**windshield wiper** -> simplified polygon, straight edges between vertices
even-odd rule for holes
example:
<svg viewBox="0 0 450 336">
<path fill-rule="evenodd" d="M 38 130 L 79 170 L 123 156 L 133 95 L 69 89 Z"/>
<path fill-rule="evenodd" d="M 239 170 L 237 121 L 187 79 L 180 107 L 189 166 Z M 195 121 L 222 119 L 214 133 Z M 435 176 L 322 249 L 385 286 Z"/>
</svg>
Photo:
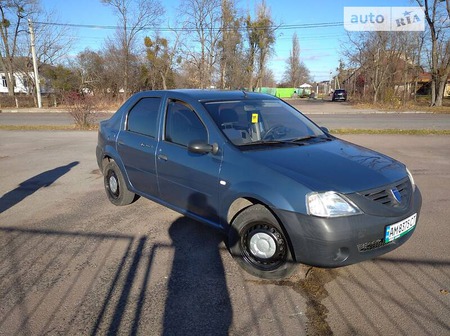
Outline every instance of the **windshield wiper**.
<svg viewBox="0 0 450 336">
<path fill-rule="evenodd" d="M 323 141 L 331 141 L 332 139 L 326 137 L 318 136 L 307 136 L 305 137 L 301 137 L 292 139 L 280 140 L 259 140 L 247 143 L 241 144 L 238 146 L 251 146 L 256 145 L 254 146 L 260 145 L 264 146 L 265 145 L 269 146 L 272 145 L 291 145 L 302 146 L 307 144 L 309 140 L 315 140 L 315 139 Z"/>
<path fill-rule="evenodd" d="M 295 143 L 296 142 L 300 142 L 309 140 L 317 138 L 317 136 L 305 136 L 307 137 L 303 137 L 295 138 L 288 141 Z"/>
<path fill-rule="evenodd" d="M 330 141 L 331 139 L 327 137 L 319 136 L 305 136 L 307 137 L 302 137 L 296 138 L 289 140 L 292 143 L 297 143 L 306 142 L 310 140 L 314 140 L 316 139 L 326 141 Z"/>
<path fill-rule="evenodd" d="M 282 144 L 295 145 L 301 146 L 305 144 L 301 143 L 292 142 L 290 139 L 289 141 L 283 140 L 260 140 L 251 142 L 247 143 L 241 144 L 238 146 L 243 146 L 262 145 L 278 145 Z"/>
</svg>

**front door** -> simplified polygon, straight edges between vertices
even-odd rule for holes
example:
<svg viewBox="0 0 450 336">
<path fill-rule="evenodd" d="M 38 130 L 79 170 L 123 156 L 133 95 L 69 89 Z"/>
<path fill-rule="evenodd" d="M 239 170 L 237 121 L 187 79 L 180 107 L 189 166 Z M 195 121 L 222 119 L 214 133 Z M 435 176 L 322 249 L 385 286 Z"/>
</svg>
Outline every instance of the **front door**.
<svg viewBox="0 0 450 336">
<path fill-rule="evenodd" d="M 218 193 L 219 185 L 218 177 L 221 161 L 220 155 L 209 154 L 198 154 L 189 152 L 187 146 L 191 141 L 198 140 L 208 142 L 208 134 L 207 129 L 197 113 L 187 104 L 178 100 L 169 100 L 167 107 L 163 139 L 160 144 L 157 153 L 157 168 L 160 196 L 162 200 L 168 203 L 182 212 L 187 211 L 208 221 L 217 222 Z"/>
</svg>

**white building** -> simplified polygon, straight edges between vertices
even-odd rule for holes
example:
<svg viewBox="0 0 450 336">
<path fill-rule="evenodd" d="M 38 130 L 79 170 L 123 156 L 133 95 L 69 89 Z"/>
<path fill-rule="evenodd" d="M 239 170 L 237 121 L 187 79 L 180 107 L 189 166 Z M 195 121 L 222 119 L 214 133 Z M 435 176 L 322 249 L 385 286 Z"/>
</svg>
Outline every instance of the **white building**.
<svg viewBox="0 0 450 336">
<path fill-rule="evenodd" d="M 16 93 L 22 93 L 29 94 L 32 89 L 29 84 L 29 77 L 34 78 L 34 74 L 32 72 L 27 75 L 25 73 L 17 72 L 15 73 L 14 74 L 14 80 L 15 84 L 14 91 Z M 6 76 L 5 72 L 0 72 L 0 76 L 1 80 L 0 85 L 0 93 L 8 93 L 8 88 L 7 83 Z"/>
</svg>

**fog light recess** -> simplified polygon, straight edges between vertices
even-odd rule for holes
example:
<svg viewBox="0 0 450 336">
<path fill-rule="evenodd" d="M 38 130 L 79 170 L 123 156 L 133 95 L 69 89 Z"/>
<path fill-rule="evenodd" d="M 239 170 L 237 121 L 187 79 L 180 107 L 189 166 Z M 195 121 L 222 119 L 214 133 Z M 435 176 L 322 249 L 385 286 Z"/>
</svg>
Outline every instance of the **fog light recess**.
<svg viewBox="0 0 450 336">
<path fill-rule="evenodd" d="M 333 259 L 334 261 L 339 262 L 344 262 L 349 256 L 349 249 L 345 247 L 342 247 L 337 250 Z"/>
</svg>

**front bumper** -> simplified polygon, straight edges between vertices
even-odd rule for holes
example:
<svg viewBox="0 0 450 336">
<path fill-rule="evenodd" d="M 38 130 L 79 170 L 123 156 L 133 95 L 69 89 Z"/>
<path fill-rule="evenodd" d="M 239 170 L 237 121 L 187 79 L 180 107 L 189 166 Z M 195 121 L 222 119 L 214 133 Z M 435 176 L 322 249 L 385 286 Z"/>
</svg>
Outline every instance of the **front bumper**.
<svg viewBox="0 0 450 336">
<path fill-rule="evenodd" d="M 364 260 L 371 259 L 394 250 L 408 240 L 417 226 L 405 235 L 389 243 L 384 244 L 384 235 L 386 226 L 399 222 L 416 213 L 418 220 L 422 202 L 422 198 L 419 189 L 415 188 L 414 194 L 412 195 L 410 205 L 407 210 L 400 215 L 384 217 L 366 214 L 334 218 L 322 218 L 286 211 L 273 209 L 283 224 L 289 238 L 294 258 L 297 262 L 318 267 L 338 267 L 353 264 Z"/>
</svg>

